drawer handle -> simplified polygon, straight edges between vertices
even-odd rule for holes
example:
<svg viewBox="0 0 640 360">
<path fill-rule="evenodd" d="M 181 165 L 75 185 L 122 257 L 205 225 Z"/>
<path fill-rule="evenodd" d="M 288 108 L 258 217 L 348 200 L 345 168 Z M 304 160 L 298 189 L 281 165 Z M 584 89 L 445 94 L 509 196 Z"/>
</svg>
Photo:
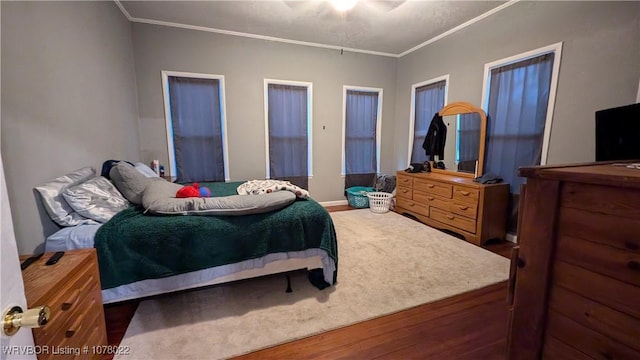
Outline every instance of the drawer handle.
<svg viewBox="0 0 640 360">
<path fill-rule="evenodd" d="M 93 276 L 90 276 L 89 278 L 84 285 L 80 288 L 75 290 L 72 294 L 70 298 L 62 303 L 61 308 L 64 312 L 72 308 L 73 306 L 77 301 L 82 293 L 86 293 L 88 289 L 88 287 L 92 285 L 93 283 Z"/>
<path fill-rule="evenodd" d="M 453 216 L 449 215 L 445 216 L 450 220 L 454 220 L 456 218 Z"/>
<path fill-rule="evenodd" d="M 72 295 L 68 300 L 63 302 L 61 306 L 62 310 L 65 311 L 69 310 L 75 304 L 78 299 L 80 295 L 81 289 L 76 289 L 72 294 Z"/>
<path fill-rule="evenodd" d="M 435 186 L 434 184 L 427 184 L 427 187 L 432 188 L 436 187 Z"/>
<path fill-rule="evenodd" d="M 81 330 L 83 323 L 83 317 L 79 317 L 76 321 L 70 328 L 66 330 L 65 335 L 65 337 L 70 338 L 74 336 L 79 330 Z"/>
<path fill-rule="evenodd" d="M 470 208 L 467 206 L 459 206 L 460 211 L 461 210 L 466 210 Z"/>
<path fill-rule="evenodd" d="M 72 337 L 81 330 L 84 323 L 86 322 L 87 312 L 95 308 L 96 302 L 94 297 L 89 305 L 82 313 L 78 315 L 76 320 L 65 332 L 65 337 L 70 338 Z"/>
<path fill-rule="evenodd" d="M 435 198 L 431 196 L 430 196 L 426 198 L 430 201 L 436 200 L 435 199 Z"/>
<path fill-rule="evenodd" d="M 632 260 L 627 263 L 627 267 L 633 270 L 640 271 L 640 262 L 636 260 Z"/>
<path fill-rule="evenodd" d="M 407 193 L 410 191 L 408 190 L 402 189 L 403 193 Z"/>
<path fill-rule="evenodd" d="M 470 192 L 468 191 L 464 191 L 460 190 L 460 193 L 464 196 L 469 196 L 470 194 Z"/>
</svg>

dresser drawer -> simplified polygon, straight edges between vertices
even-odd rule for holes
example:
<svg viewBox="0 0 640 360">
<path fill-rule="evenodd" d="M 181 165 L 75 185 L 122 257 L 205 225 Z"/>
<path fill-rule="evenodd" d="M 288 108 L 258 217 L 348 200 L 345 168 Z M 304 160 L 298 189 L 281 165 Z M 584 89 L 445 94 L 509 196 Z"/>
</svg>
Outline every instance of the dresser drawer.
<svg viewBox="0 0 640 360">
<path fill-rule="evenodd" d="M 396 174 L 396 178 L 397 186 L 401 186 L 411 188 L 413 185 L 413 178 L 405 173 L 403 172 L 397 172 Z"/>
<path fill-rule="evenodd" d="M 413 213 L 425 216 L 429 215 L 428 205 L 419 203 L 413 200 L 403 199 L 405 198 L 398 197 L 396 200 L 396 206 L 404 209 Z"/>
<path fill-rule="evenodd" d="M 552 286 L 559 286 L 567 289 L 583 297 L 595 301 L 620 312 L 625 313 L 636 318 L 640 318 L 640 309 L 637 299 L 640 299 L 640 288 L 631 284 L 614 279 L 608 276 L 602 275 L 563 261 L 554 261 L 552 276 Z"/>
<path fill-rule="evenodd" d="M 430 207 L 429 212 L 430 218 L 443 223 L 448 224 L 457 228 L 467 231 L 471 233 L 475 233 L 476 229 L 476 224 L 475 220 L 470 219 L 463 216 L 457 215 L 450 212 L 439 209 L 434 207 Z"/>
<path fill-rule="evenodd" d="M 555 338 L 587 355 L 590 359 L 640 359 L 640 351 L 631 347 L 625 345 L 585 326 L 561 314 L 551 310 L 548 315 L 547 325 L 547 336 Z"/>
<path fill-rule="evenodd" d="M 67 282 L 61 287 L 69 290 L 68 291 L 59 293 L 49 301 L 43 300 L 50 307 L 51 313 L 51 319 L 46 325 L 40 328 L 33 329 L 34 337 L 37 343 L 44 344 L 54 344 L 59 343 L 59 336 L 65 333 L 68 328 L 72 323 L 90 304 L 91 298 L 95 298 L 95 289 L 96 279 L 92 268 L 86 268 Z M 97 303 L 101 303 L 101 298 L 99 298 Z"/>
<path fill-rule="evenodd" d="M 606 186 L 569 182 L 563 185 L 561 196 L 562 206 L 572 208 L 596 211 L 599 213 L 640 220 L 640 190 L 636 189 L 624 189 Z"/>
<path fill-rule="evenodd" d="M 479 197 L 479 190 L 474 188 L 462 187 L 454 184 L 453 189 L 453 199 L 459 201 L 468 203 L 477 204 Z"/>
<path fill-rule="evenodd" d="M 477 203 L 466 203 L 457 201 L 453 201 L 448 203 L 447 210 L 455 214 L 462 215 L 471 219 L 477 219 Z"/>
<path fill-rule="evenodd" d="M 414 179 L 413 189 L 448 198 L 452 198 L 452 192 L 453 186 L 450 184 L 434 181 L 422 179 Z"/>
<path fill-rule="evenodd" d="M 396 191 L 396 195 L 398 198 L 402 198 L 411 200 L 412 198 L 412 189 L 409 187 L 401 186 L 397 186 Z"/>
<path fill-rule="evenodd" d="M 637 339 L 640 333 L 640 320 L 577 294 L 562 287 L 554 286 L 551 290 L 549 302 L 549 308 L 558 313 L 585 327 L 605 336 L 610 339 L 616 339 L 626 346 L 640 350 L 640 344 Z"/>
<path fill-rule="evenodd" d="M 34 263 L 22 272 L 26 298 L 29 306 L 48 305 L 51 310 L 51 316 L 49 322 L 41 328 L 33 329 L 34 341 L 36 346 L 47 346 L 50 350 L 55 347 L 71 349 L 82 349 L 89 347 L 104 345 L 107 341 L 100 283 L 95 249 L 66 250 L 65 255 L 54 266 L 46 266 L 45 262 L 51 253 Z M 71 354 L 58 353 L 54 354 L 50 353 L 37 355 L 40 360 L 51 358 L 55 359 L 78 358 Z M 89 354 L 82 353 L 79 358 L 97 358 L 89 349 Z"/>
<path fill-rule="evenodd" d="M 633 252 L 624 250 L 575 237 L 560 235 L 558 241 L 556 251 L 556 256 L 558 260 L 562 260 L 582 267 L 590 270 L 634 285 L 640 287 L 640 251 Z"/>
<path fill-rule="evenodd" d="M 477 219 L 477 204 L 466 203 L 462 202 L 453 201 L 449 199 L 423 192 L 415 190 L 414 189 L 413 196 L 414 201 L 447 211 L 473 219 Z"/>
<path fill-rule="evenodd" d="M 426 205 L 439 207 L 446 210 L 447 203 L 451 200 L 449 199 L 443 198 L 433 194 L 422 191 L 414 190 L 413 194 L 413 198 L 415 201 Z"/>
<path fill-rule="evenodd" d="M 589 211 L 573 208 L 560 207 L 558 226 L 558 232 L 559 236 L 568 236 L 586 239 L 593 242 L 640 254 L 640 219 L 636 219 L 604 214 L 593 211 Z"/>
</svg>

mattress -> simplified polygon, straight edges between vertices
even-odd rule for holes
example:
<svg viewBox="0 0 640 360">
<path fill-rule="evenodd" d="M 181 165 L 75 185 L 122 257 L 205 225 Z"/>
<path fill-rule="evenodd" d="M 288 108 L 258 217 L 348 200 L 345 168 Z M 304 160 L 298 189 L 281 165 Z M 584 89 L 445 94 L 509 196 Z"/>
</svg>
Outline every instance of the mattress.
<svg viewBox="0 0 640 360">
<path fill-rule="evenodd" d="M 276 253 L 259 258 L 163 278 L 145 280 L 108 289 L 102 291 L 103 303 L 107 304 L 145 297 L 198 287 L 217 284 L 254 277 L 302 269 L 308 269 L 323 268 L 327 274 L 335 272 L 335 262 L 329 257 L 325 251 L 318 249 L 310 249 L 305 251 Z M 72 227 L 66 227 L 48 237 L 45 244 L 45 251 L 50 252 L 94 247 L 94 237 L 101 225 L 79 225 Z M 332 279 L 325 278 L 326 282 L 331 283 Z"/>
</svg>

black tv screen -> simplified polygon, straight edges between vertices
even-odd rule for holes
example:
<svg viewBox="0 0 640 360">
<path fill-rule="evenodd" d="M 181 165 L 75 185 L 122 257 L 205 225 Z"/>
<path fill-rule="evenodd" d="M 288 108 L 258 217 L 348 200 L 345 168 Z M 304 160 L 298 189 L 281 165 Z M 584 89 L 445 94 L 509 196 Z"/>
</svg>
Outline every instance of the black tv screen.
<svg viewBox="0 0 640 360">
<path fill-rule="evenodd" d="M 596 161 L 635 160 L 640 159 L 640 103 L 597 111 L 595 115 L 596 125 Z"/>
</svg>

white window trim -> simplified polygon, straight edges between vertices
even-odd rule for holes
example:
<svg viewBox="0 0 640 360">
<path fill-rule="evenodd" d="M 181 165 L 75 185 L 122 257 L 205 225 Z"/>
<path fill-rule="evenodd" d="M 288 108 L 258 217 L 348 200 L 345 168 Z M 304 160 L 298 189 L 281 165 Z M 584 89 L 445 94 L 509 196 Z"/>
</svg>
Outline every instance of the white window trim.
<svg viewBox="0 0 640 360">
<path fill-rule="evenodd" d="M 194 73 L 171 71 L 165 71 L 161 71 L 162 78 L 166 131 L 169 160 L 169 175 L 173 177 L 177 176 L 177 167 L 175 157 L 175 152 L 173 138 L 173 131 L 171 121 L 171 115 L 169 85 L 168 78 L 169 76 L 193 78 L 206 79 L 215 79 L 219 80 L 219 90 L 222 134 L 224 163 L 224 174 L 226 183 L 230 181 L 230 176 L 228 166 L 229 162 L 228 153 L 227 124 L 226 115 L 224 75 Z"/>
<path fill-rule="evenodd" d="M 343 85 L 342 129 L 342 153 L 341 176 L 346 177 L 346 156 L 345 152 L 346 138 L 346 99 L 348 90 L 370 92 L 374 92 L 378 94 L 378 101 L 376 125 L 376 174 L 380 174 L 380 158 L 381 154 L 380 150 L 381 144 L 382 115 L 383 95 L 383 88 L 365 87 L 361 86 Z"/>
<path fill-rule="evenodd" d="M 484 71 L 484 76 L 482 92 L 482 107 L 488 115 L 488 92 L 490 85 L 490 71 L 494 68 L 503 66 L 519 62 L 550 53 L 555 53 L 552 74 L 545 126 L 543 140 L 543 144 L 540 165 L 546 165 L 548 156 L 548 151 L 554 111 L 555 102 L 561 57 L 562 48 L 563 42 L 559 42 L 554 44 L 546 46 L 519 54 L 485 64 Z"/>
<path fill-rule="evenodd" d="M 445 85 L 444 106 L 448 105 L 449 74 L 445 75 L 441 76 L 414 84 L 412 84 L 411 89 L 410 119 L 409 120 L 409 132 L 408 149 L 407 166 L 409 166 L 413 149 L 414 143 L 415 115 L 415 100 L 416 92 L 417 88 L 427 85 L 433 84 L 445 80 Z"/>
<path fill-rule="evenodd" d="M 307 88 L 307 125 L 308 147 L 308 173 L 307 175 L 310 180 L 313 176 L 313 165 L 312 161 L 313 157 L 312 148 L 313 131 L 312 122 L 313 115 L 312 100 L 313 99 L 312 92 L 313 84 L 310 82 L 294 81 L 286 80 L 270 79 L 264 78 L 264 96 L 265 140 L 265 178 L 270 179 L 270 173 L 269 142 L 269 123 L 268 116 L 269 112 L 268 99 L 268 88 L 269 84 L 300 86 Z"/>
</svg>

